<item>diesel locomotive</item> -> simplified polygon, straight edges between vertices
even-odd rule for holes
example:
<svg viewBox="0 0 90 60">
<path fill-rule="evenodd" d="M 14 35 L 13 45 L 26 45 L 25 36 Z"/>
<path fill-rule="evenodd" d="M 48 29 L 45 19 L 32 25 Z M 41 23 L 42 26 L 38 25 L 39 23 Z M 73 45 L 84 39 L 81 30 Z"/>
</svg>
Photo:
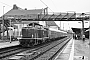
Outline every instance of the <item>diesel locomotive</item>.
<svg viewBox="0 0 90 60">
<path fill-rule="evenodd" d="M 59 39 L 59 38 L 67 36 L 67 32 L 62 31 L 50 28 L 44 27 L 41 25 L 37 23 L 33 23 L 35 22 L 28 24 L 28 26 L 27 27 L 23 27 L 22 30 L 22 38 L 20 39 L 19 40 L 21 46 L 25 47 L 29 47 L 37 45 L 43 43 L 57 39 Z"/>
</svg>

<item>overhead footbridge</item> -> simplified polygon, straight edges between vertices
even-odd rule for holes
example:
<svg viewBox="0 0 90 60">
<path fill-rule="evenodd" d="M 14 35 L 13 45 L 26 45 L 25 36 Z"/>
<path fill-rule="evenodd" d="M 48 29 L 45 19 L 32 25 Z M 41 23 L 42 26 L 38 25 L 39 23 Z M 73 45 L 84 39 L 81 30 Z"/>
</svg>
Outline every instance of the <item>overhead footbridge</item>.
<svg viewBox="0 0 90 60">
<path fill-rule="evenodd" d="M 3 19 L 4 17 L 4 20 L 9 19 L 9 17 L 13 17 L 12 20 L 17 22 L 17 21 L 21 22 L 22 21 L 33 21 L 31 20 L 38 21 L 79 21 L 86 20 L 90 20 L 90 13 L 77 13 L 74 11 L 60 12 L 48 12 L 48 7 L 41 9 L 35 9 L 29 10 L 25 8 L 26 9 L 19 8 L 18 6 L 14 5 L 13 4 L 13 8 L 7 12 L 7 13 L 0 17 Z"/>
</svg>

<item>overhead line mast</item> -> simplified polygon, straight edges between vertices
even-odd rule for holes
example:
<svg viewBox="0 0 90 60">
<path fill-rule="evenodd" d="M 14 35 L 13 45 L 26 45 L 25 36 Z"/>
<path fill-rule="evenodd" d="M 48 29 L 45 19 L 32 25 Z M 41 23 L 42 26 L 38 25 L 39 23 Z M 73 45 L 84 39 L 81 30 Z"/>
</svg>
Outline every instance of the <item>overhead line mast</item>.
<svg viewBox="0 0 90 60">
<path fill-rule="evenodd" d="M 54 13 L 51 8 L 47 6 L 47 4 L 46 4 L 41 0 L 40 1 L 46 6 L 48 7 L 46 8 L 49 8 L 53 13 L 54 15 Z"/>
</svg>

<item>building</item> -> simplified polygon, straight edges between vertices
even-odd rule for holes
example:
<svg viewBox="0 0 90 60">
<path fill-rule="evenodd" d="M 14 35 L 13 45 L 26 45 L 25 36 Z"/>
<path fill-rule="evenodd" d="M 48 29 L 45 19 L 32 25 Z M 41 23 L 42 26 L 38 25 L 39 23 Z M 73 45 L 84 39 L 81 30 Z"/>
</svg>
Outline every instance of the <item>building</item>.
<svg viewBox="0 0 90 60">
<path fill-rule="evenodd" d="M 56 29 L 58 29 L 58 27 L 54 21 L 32 21 L 32 19 L 34 19 L 38 18 L 36 19 L 41 18 L 39 15 L 43 15 L 43 16 L 47 14 L 47 8 L 41 9 L 35 9 L 29 10 L 25 8 L 26 9 L 23 9 L 15 5 L 13 5 L 13 8 L 7 12 L 7 13 L 2 16 L 1 16 L 0 20 L 1 22 L 0 26 L 3 27 L 1 26 L 2 24 L 3 19 L 5 21 L 3 22 L 7 22 L 3 24 L 6 26 L 3 26 L 7 29 L 4 29 L 4 34 L 7 30 L 8 33 L 8 27 L 10 27 L 10 22 L 11 24 L 11 28 L 12 26 L 14 30 L 13 31 L 17 30 L 15 31 L 17 31 L 16 35 L 20 36 L 20 34 L 22 27 L 24 27 L 28 25 L 29 23 L 34 22 L 38 23 L 44 26 L 47 26 L 52 27 Z M 0 35 L 2 35 L 2 29 L 0 29 L 1 32 Z M 6 33 L 6 35 L 7 35 L 7 34 Z"/>
<path fill-rule="evenodd" d="M 0 37 L 2 35 L 2 32 L 4 33 L 4 36 L 6 31 L 8 32 L 8 27 L 12 27 L 15 28 L 14 30 L 21 31 L 21 29 L 22 27 L 27 26 L 27 23 L 26 22 L 30 23 L 30 22 L 32 22 L 32 21 L 29 21 L 29 22 L 27 20 L 32 20 L 32 19 L 40 18 L 40 16 L 39 15 L 44 14 L 45 15 L 47 13 L 47 8 L 44 8 L 44 9 L 32 9 L 32 10 L 29 10 L 25 8 L 25 9 L 23 9 L 15 5 L 13 5 L 13 8 L 3 15 L 3 16 L 0 17 L 0 27 L 2 27 L 3 24 L 2 23 L 3 20 L 4 20 L 4 27 L 5 27 L 4 30 L 2 28 L 0 28 Z M 33 22 L 37 22 L 38 23 L 38 21 L 33 21 Z M 20 36 L 20 33 L 19 33 L 19 36 Z M 10 24 L 12 24 L 10 25 Z M 4 31 L 4 32 L 3 31 Z M 7 34 L 8 34 L 8 33 Z"/>
<path fill-rule="evenodd" d="M 82 29 L 80 28 L 72 28 L 72 29 L 76 36 L 77 34 L 79 40 L 80 39 L 82 38 Z M 87 32 L 85 32 L 86 31 L 90 28 L 84 28 L 84 29 L 84 33 L 86 38 L 89 38 L 89 33 Z"/>
</svg>

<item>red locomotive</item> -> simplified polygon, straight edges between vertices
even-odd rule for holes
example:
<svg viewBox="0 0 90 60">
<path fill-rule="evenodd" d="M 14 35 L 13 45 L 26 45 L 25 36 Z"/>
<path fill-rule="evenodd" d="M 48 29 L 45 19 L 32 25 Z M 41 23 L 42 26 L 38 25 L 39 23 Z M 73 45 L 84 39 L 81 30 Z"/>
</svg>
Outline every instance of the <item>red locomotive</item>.
<svg viewBox="0 0 90 60">
<path fill-rule="evenodd" d="M 22 30 L 22 37 L 23 38 L 19 39 L 20 45 L 25 46 L 23 47 L 28 47 L 32 46 L 46 42 L 57 39 L 58 38 L 62 37 L 67 36 L 67 32 L 62 31 L 49 28 L 45 27 L 44 27 L 41 25 L 37 23 L 30 23 L 28 27 L 23 27 Z"/>
</svg>

